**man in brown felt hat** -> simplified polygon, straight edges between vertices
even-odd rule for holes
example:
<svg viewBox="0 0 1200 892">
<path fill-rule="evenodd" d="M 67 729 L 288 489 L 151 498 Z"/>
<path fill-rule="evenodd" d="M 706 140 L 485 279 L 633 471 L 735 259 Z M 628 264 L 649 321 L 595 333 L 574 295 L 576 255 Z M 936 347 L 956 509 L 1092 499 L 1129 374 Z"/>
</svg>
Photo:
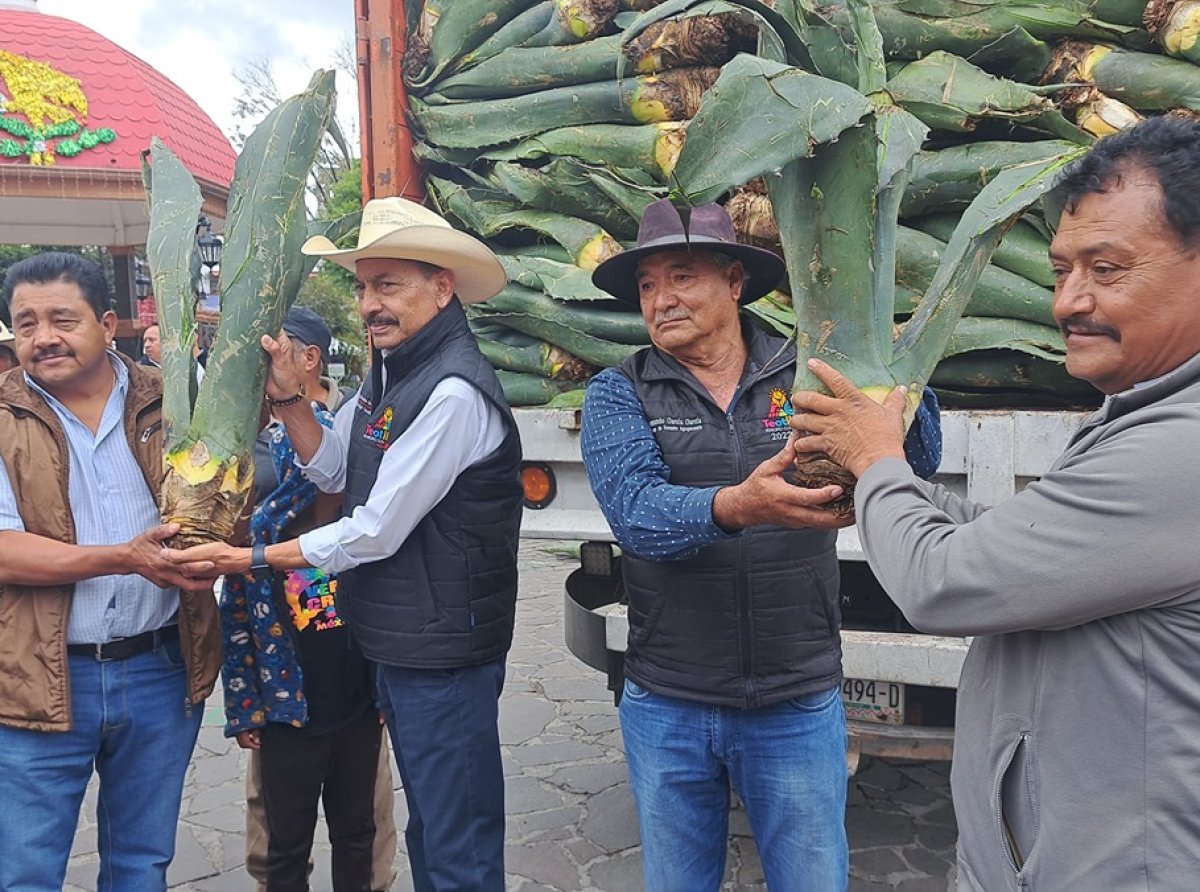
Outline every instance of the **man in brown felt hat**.
<svg viewBox="0 0 1200 892">
<path fill-rule="evenodd" d="M 784 277 L 784 263 L 772 252 L 738 244 L 728 214 L 715 203 L 680 212 L 666 199 L 651 204 L 643 214 L 636 247 L 604 261 L 592 274 L 595 285 L 641 310 L 654 345 L 592 379 L 583 410 L 582 451 L 591 485 L 622 550 L 630 627 L 620 717 L 642 836 L 645 885 L 652 892 L 705 892 L 719 888 L 724 873 L 730 783 L 742 797 L 761 856 L 767 885 L 774 891 L 844 889 L 847 883 L 845 720 L 840 698 L 839 586 L 835 528 L 853 522 L 821 510 L 841 489 L 802 489 L 784 478 L 795 458 L 787 422 L 796 357 L 794 347 L 744 321 L 738 307 L 771 291 Z M 934 471 L 941 452 L 936 419 L 926 406 L 908 444 L 911 459 L 925 475 Z"/>
<path fill-rule="evenodd" d="M 455 230 L 437 214 L 399 197 L 367 202 L 356 248 L 340 250 L 325 238 L 311 238 L 301 250 L 333 261 L 355 272 L 359 312 L 370 334 L 373 352 L 369 381 L 326 430 L 315 418 L 287 336 L 262 338 L 272 363 L 265 391 L 274 415 L 285 424 L 302 471 L 325 492 L 345 491 L 344 517 L 294 539 L 251 549 L 223 545 L 201 546 L 173 556 L 195 574 L 266 572 L 314 565 L 339 574 L 339 606 L 362 653 L 377 666 L 376 681 L 408 803 L 407 849 L 416 890 L 504 890 L 504 804 L 497 713 L 514 623 L 521 497 L 519 437 L 495 374 L 477 348 L 461 305 L 488 299 L 505 286 L 506 274 L 494 254 L 478 240 Z"/>
</svg>

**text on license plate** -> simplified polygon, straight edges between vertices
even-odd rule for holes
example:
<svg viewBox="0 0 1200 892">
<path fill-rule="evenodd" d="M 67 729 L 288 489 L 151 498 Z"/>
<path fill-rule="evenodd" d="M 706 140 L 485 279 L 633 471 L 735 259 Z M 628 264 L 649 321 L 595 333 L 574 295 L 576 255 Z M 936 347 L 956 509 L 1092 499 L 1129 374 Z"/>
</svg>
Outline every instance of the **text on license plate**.
<svg viewBox="0 0 1200 892">
<path fill-rule="evenodd" d="M 904 723 L 905 709 L 904 684 L 873 680 L 846 678 L 842 684 L 842 697 L 848 720 L 892 724 L 900 725 Z"/>
</svg>

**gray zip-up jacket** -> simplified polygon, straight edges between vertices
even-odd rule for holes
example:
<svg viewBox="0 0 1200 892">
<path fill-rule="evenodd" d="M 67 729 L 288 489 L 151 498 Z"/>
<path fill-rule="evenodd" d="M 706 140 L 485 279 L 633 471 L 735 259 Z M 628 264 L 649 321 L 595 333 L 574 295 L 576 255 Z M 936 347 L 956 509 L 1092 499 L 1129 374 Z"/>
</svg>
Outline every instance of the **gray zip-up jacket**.
<svg viewBox="0 0 1200 892">
<path fill-rule="evenodd" d="M 1048 474 L 1014 497 L 989 510 L 918 479 L 901 459 L 885 459 L 864 472 L 857 489 L 858 526 L 866 555 L 880 582 L 915 626 L 930 633 L 974 636 L 960 680 L 952 786 L 959 831 L 959 889 L 1061 892 L 1194 891 L 1200 884 L 1200 354 L 1160 380 L 1111 397 L 1080 429 Z"/>
</svg>

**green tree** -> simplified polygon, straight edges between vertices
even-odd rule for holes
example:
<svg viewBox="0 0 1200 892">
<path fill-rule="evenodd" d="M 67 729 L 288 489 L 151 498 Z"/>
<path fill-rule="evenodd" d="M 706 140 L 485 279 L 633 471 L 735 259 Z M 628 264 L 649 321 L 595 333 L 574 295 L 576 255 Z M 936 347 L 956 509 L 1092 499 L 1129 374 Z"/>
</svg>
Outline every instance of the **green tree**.
<svg viewBox="0 0 1200 892">
<path fill-rule="evenodd" d="M 328 324 L 333 335 L 340 340 L 360 347 L 365 345 L 363 326 L 359 318 L 352 287 L 328 272 L 330 267 L 343 272 L 340 267 L 335 267 L 331 264 L 325 264 L 325 268 L 311 275 L 301 287 L 295 305 L 308 307 L 318 314 Z"/>
<path fill-rule="evenodd" d="M 356 306 L 353 274 L 334 263 L 323 261 L 302 287 L 297 298 L 297 304 L 311 308 L 325 320 L 336 338 L 358 347 L 365 347 L 365 337 Z M 356 160 L 331 184 L 324 209 L 326 219 L 333 219 L 360 211 L 362 204 L 361 175 L 361 160 Z M 356 243 L 357 231 L 342 239 L 342 245 Z"/>
</svg>

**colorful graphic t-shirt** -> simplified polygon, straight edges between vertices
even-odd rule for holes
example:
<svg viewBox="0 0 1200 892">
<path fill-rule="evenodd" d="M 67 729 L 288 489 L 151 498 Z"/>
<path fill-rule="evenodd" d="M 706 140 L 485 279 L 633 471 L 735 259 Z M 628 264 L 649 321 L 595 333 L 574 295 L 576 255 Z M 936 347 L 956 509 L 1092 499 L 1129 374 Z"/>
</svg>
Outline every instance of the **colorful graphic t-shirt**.
<svg viewBox="0 0 1200 892">
<path fill-rule="evenodd" d="M 298 661 L 303 673 L 305 695 L 308 702 L 309 718 L 304 730 L 309 733 L 321 733 L 333 730 L 355 719 L 372 704 L 372 693 L 368 663 L 352 642 L 345 620 L 339 615 L 337 599 L 337 576 L 315 567 L 283 572 L 282 596 L 285 603 L 277 606 L 281 615 L 289 618 Z"/>
</svg>

